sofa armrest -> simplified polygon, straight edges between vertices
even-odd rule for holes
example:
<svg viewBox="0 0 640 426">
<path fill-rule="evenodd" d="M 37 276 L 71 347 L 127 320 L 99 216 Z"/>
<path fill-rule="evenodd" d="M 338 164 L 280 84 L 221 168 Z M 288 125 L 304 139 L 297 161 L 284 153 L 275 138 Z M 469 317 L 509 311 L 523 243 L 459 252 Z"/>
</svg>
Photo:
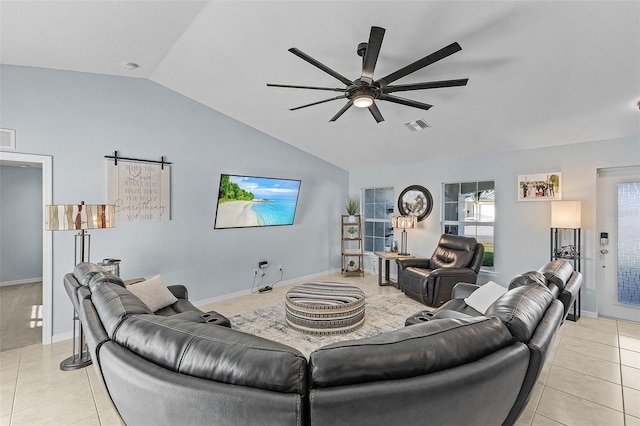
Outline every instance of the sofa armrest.
<svg viewBox="0 0 640 426">
<path fill-rule="evenodd" d="M 431 272 L 428 279 L 432 286 L 432 295 L 431 306 L 438 307 L 451 298 L 453 288 L 458 282 L 475 283 L 477 279 L 477 275 L 474 270 L 467 268 L 439 268 L 432 271 Z"/>
<path fill-rule="evenodd" d="M 431 320 L 450 318 L 454 318 L 458 319 L 463 318 L 474 318 L 474 317 L 465 313 L 453 310 L 444 309 L 435 313 L 431 318 Z"/>
<path fill-rule="evenodd" d="M 183 285 L 172 285 L 167 287 L 169 290 L 177 299 L 181 299 L 188 300 L 188 292 L 187 288 Z"/>
<path fill-rule="evenodd" d="M 451 299 L 463 299 L 470 296 L 472 293 L 480 287 L 480 285 L 460 282 L 453 287 Z"/>
</svg>

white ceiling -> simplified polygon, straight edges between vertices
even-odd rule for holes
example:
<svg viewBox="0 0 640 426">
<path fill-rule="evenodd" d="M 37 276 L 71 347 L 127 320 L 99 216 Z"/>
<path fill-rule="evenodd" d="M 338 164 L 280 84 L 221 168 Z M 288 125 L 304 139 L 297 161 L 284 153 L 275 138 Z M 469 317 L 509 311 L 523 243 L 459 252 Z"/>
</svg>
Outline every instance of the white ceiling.
<svg viewBox="0 0 640 426">
<path fill-rule="evenodd" d="M 640 135 L 640 113 L 636 104 L 640 98 L 640 1 L 589 1 L 129 1 L 0 1 L 0 57 L 1 63 L 143 78 L 152 80 L 279 139 L 348 170 L 458 156 L 472 155 Z M 287 109 L 334 96 L 338 93 L 266 87 L 266 83 L 276 83 L 340 87 L 342 83 L 286 51 L 294 46 L 351 79 L 360 77 L 361 59 L 356 54 L 357 44 L 367 40 L 371 25 L 384 27 L 386 32 L 374 78 L 384 76 L 457 40 L 464 50 L 395 82 L 399 84 L 469 77 L 468 86 L 400 93 L 400 96 L 435 105 L 429 112 L 378 100 L 377 104 L 386 121 L 377 124 L 367 110 L 351 108 L 335 123 L 327 122 L 347 101 L 338 100 L 292 112 Z M 422 117 L 432 128 L 411 133 L 402 123 Z M 134 61 L 141 66 L 135 71 L 126 71 L 120 64 Z"/>
</svg>

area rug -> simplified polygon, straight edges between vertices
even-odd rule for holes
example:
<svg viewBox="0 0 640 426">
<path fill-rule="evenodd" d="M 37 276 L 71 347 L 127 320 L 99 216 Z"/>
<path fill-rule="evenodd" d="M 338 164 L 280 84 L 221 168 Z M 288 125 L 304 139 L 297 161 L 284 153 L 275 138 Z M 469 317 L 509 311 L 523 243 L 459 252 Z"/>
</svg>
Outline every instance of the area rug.
<svg viewBox="0 0 640 426">
<path fill-rule="evenodd" d="M 260 308 L 254 311 L 229 317 L 233 329 L 262 337 L 285 344 L 299 350 L 308 358 L 310 353 L 322 346 L 339 341 L 359 339 L 376 335 L 380 333 L 404 327 L 405 318 L 420 310 L 429 310 L 426 306 L 400 293 L 396 295 L 373 295 L 365 297 L 365 321 L 362 327 L 349 333 L 334 335 L 317 335 L 305 333 L 294 329 L 287 325 L 285 317 L 285 301 L 276 304 Z"/>
</svg>

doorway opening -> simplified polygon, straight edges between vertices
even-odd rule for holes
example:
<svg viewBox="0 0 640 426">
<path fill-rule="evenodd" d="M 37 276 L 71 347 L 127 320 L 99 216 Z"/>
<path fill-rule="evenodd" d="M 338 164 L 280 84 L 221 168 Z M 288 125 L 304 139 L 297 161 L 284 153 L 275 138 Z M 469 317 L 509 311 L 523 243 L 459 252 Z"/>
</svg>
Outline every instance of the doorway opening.
<svg viewBox="0 0 640 426">
<path fill-rule="evenodd" d="M 42 332 L 42 344 L 50 344 L 52 339 L 52 236 L 50 232 L 45 231 L 44 222 L 44 206 L 48 204 L 52 204 L 52 157 L 48 156 L 29 154 L 15 153 L 2 151 L 0 154 L 0 165 L 10 165 L 14 166 L 25 165 L 41 168 L 42 192 L 41 220 L 42 244 L 42 305 L 36 307 L 34 314 L 35 326 L 41 320 Z"/>
</svg>

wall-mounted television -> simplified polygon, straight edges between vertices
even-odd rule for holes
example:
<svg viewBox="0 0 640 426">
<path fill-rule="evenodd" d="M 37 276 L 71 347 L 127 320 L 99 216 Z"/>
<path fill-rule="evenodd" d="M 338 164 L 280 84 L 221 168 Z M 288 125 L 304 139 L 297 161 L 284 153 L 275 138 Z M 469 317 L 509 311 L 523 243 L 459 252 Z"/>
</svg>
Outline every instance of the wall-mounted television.
<svg viewBox="0 0 640 426">
<path fill-rule="evenodd" d="M 214 228 L 218 229 L 252 227 L 293 225 L 301 182 L 300 180 L 221 174 Z"/>
</svg>

